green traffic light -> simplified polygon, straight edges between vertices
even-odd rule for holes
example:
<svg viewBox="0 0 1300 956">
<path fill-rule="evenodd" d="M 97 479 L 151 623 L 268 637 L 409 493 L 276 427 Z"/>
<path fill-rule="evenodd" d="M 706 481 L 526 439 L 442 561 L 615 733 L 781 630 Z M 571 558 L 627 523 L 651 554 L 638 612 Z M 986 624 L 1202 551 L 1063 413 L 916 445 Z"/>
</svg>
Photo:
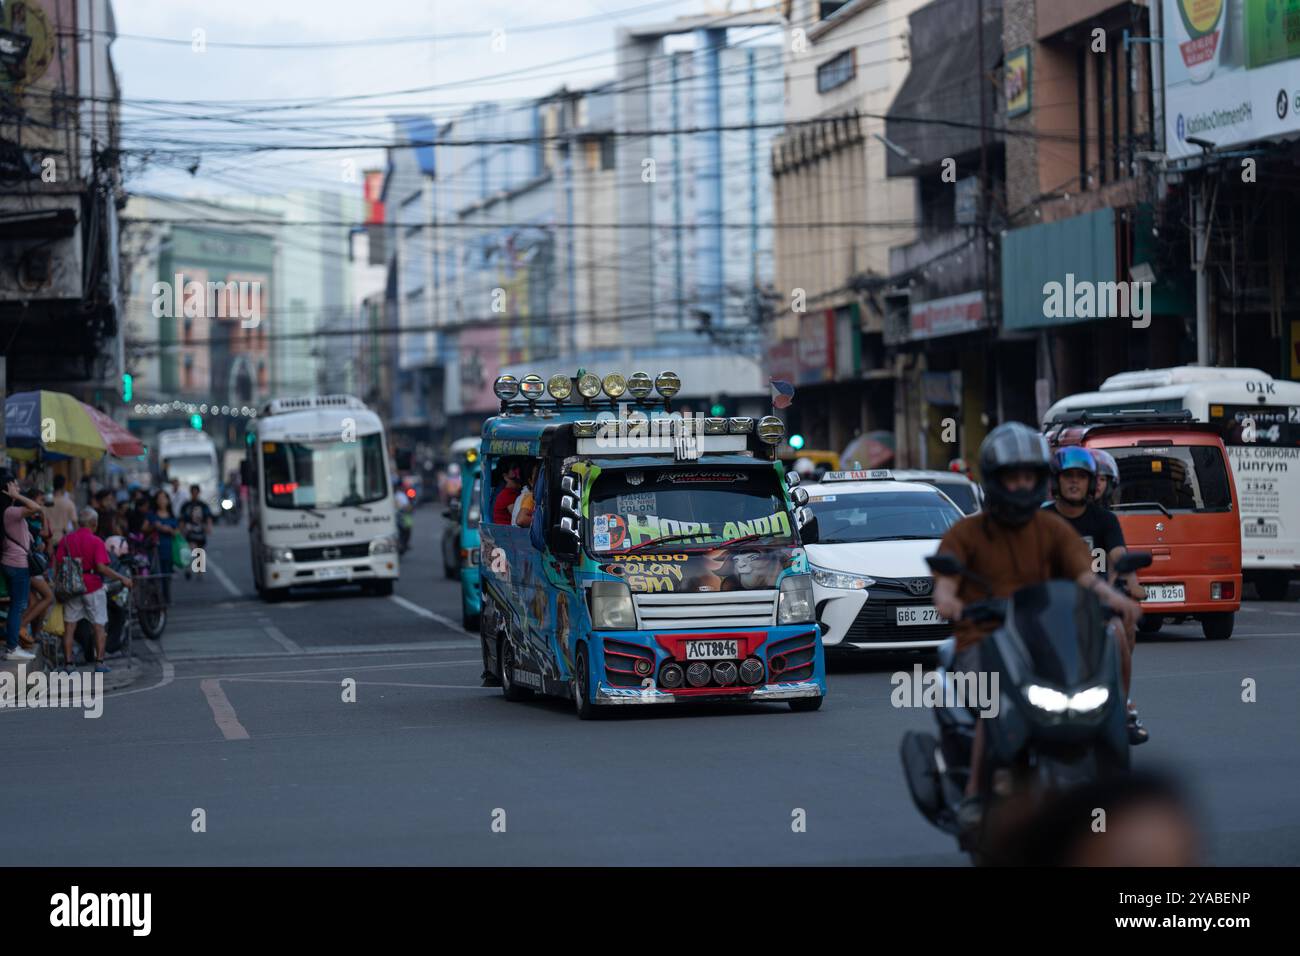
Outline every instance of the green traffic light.
<svg viewBox="0 0 1300 956">
<path fill-rule="evenodd" d="M 800 450 L 804 447 L 805 441 L 804 437 L 799 434 L 795 434 L 790 437 L 789 441 L 790 447 L 796 450 Z"/>
<path fill-rule="evenodd" d="M 129 373 L 123 373 L 122 378 L 122 398 L 123 402 L 131 402 L 133 399 L 133 376 Z"/>
<path fill-rule="evenodd" d="M 202 416 L 196 413 L 191 415 L 190 420 L 191 427 L 197 430 L 202 430 Z"/>
<path fill-rule="evenodd" d="M 725 407 L 721 404 L 713 404 L 711 407 L 711 415 L 715 417 L 720 417 L 725 415 Z"/>
</svg>

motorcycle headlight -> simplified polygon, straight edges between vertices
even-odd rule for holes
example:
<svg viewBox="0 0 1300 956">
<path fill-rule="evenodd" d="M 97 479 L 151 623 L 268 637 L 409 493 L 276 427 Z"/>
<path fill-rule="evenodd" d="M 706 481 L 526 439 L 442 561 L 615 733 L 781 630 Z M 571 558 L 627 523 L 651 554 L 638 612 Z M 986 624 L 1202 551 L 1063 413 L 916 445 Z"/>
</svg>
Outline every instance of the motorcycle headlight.
<svg viewBox="0 0 1300 956">
<path fill-rule="evenodd" d="M 292 549 L 286 548 L 278 548 L 267 546 L 263 546 L 263 560 L 268 563 L 292 563 L 294 559 Z"/>
<path fill-rule="evenodd" d="M 369 553 L 372 555 L 392 553 L 397 550 L 397 539 L 396 535 L 387 535 L 372 540 L 369 545 Z"/>
<path fill-rule="evenodd" d="M 812 572 L 812 579 L 817 585 L 828 588 L 862 590 L 874 584 L 875 580 L 865 576 L 858 576 L 821 568 L 813 567 Z"/>
<path fill-rule="evenodd" d="M 1096 711 L 1105 705 L 1109 698 L 1109 688 L 1100 685 L 1087 688 L 1072 695 L 1069 700 L 1069 709 L 1074 712 L 1085 713 Z"/>
<path fill-rule="evenodd" d="M 221 501 L 221 506 L 222 510 L 232 510 L 234 506 L 233 499 L 226 498 Z"/>
<path fill-rule="evenodd" d="M 1056 714 L 1064 713 L 1069 707 L 1070 701 L 1069 695 L 1053 688 L 1031 684 L 1025 689 L 1025 696 L 1029 703 L 1035 707 L 1046 712 Z"/>
<path fill-rule="evenodd" d="M 591 586 L 590 594 L 591 616 L 594 629 L 627 629 L 635 627 L 635 614 L 630 590 L 626 584 L 620 581 L 594 581 Z"/>
<path fill-rule="evenodd" d="M 814 622 L 814 606 L 811 576 L 806 574 L 788 576 L 782 581 L 779 594 L 777 621 L 778 625 Z"/>
</svg>

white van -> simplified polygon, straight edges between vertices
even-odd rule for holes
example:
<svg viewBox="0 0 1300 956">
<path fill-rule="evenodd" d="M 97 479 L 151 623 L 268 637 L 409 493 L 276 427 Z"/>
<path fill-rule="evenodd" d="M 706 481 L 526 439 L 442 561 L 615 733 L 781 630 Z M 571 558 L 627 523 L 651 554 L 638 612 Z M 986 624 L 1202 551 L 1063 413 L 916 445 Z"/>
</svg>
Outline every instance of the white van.
<svg viewBox="0 0 1300 956">
<path fill-rule="evenodd" d="M 244 461 L 243 480 L 249 487 L 249 520 L 253 576 L 259 595 L 270 601 L 286 594 L 292 586 L 359 583 L 373 594 L 390 595 L 399 574 L 396 525 L 387 444 L 381 420 L 359 400 L 347 394 L 270 400 L 250 427 L 249 458 Z"/>
<path fill-rule="evenodd" d="M 220 477 L 215 443 L 207 433 L 198 429 L 186 428 L 160 431 L 157 438 L 159 475 L 168 482 L 175 478 L 180 484 L 179 498 L 172 503 L 174 509 L 179 509 L 182 503 L 189 500 L 191 485 L 199 485 L 201 500 L 207 503 L 214 515 L 220 513 Z"/>
</svg>

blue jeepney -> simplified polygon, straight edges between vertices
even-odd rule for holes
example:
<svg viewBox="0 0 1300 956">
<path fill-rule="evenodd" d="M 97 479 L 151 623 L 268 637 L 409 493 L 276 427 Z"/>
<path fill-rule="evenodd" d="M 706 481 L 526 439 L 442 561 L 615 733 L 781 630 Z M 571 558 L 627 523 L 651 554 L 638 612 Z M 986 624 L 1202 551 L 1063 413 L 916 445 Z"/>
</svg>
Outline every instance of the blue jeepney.
<svg viewBox="0 0 1300 956">
<path fill-rule="evenodd" d="M 818 710 L 826 693 L 824 658 L 803 542 L 815 540 L 816 526 L 795 473 L 786 473 L 774 454 L 785 430 L 778 418 L 702 417 L 673 411 L 670 401 L 681 385 L 674 373 L 605 376 L 581 372 L 576 377 L 501 376 L 495 386 L 501 413 L 485 422 L 481 443 L 480 560 L 483 600 L 480 621 L 485 680 L 499 682 L 507 699 L 520 701 L 536 693 L 572 698 L 580 718 L 595 717 L 611 705 L 736 700 L 788 702 L 794 710 Z"/>
<path fill-rule="evenodd" d="M 482 597 L 479 559 L 481 554 L 479 537 L 481 484 L 481 461 L 478 448 L 473 446 L 464 452 L 461 463 L 462 481 L 459 512 L 457 516 L 457 529 L 460 562 L 458 572 L 461 584 L 462 624 L 466 630 L 473 631 L 479 629 Z"/>
</svg>

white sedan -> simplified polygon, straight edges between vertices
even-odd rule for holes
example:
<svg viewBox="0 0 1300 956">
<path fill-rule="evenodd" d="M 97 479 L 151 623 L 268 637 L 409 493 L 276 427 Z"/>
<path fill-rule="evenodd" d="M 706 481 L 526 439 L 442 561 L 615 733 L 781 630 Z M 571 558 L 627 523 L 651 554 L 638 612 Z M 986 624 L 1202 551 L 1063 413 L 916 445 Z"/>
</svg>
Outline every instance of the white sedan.
<svg viewBox="0 0 1300 956">
<path fill-rule="evenodd" d="M 928 483 L 896 481 L 888 471 L 828 472 L 820 482 L 803 485 L 809 495 L 808 507 L 817 518 L 818 542 L 805 547 L 812 569 L 816 613 L 823 630 L 823 644 L 828 651 L 885 651 L 934 649 L 952 634 L 952 625 L 936 613 L 932 602 L 933 579 L 924 558 L 935 554 L 942 535 L 964 516 L 948 497 Z"/>
</svg>

